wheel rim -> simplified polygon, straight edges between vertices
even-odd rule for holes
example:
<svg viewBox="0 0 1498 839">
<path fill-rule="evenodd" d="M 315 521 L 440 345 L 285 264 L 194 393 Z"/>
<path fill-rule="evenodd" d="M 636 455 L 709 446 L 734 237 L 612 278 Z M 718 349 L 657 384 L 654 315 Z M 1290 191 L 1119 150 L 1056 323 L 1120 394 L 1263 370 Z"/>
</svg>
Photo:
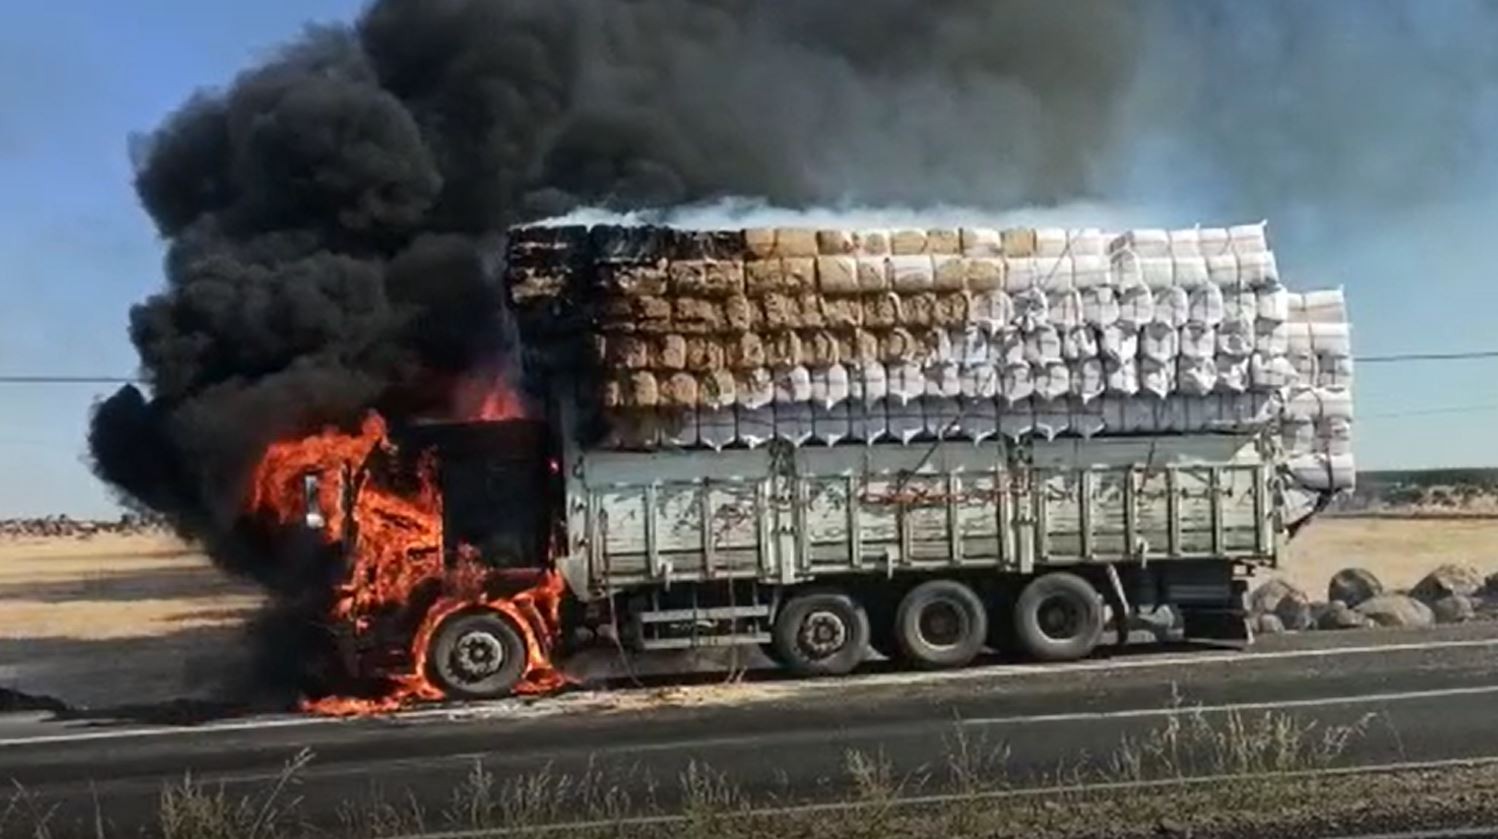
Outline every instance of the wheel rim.
<svg viewBox="0 0 1498 839">
<path fill-rule="evenodd" d="M 831 611 L 819 610 L 808 614 L 803 621 L 798 636 L 798 644 L 807 655 L 814 659 L 823 659 L 838 653 L 847 643 L 849 633 L 847 624 L 841 616 Z"/>
<path fill-rule="evenodd" d="M 1070 640 L 1081 634 L 1084 623 L 1084 617 L 1082 607 L 1071 598 L 1060 596 L 1052 596 L 1042 601 L 1037 610 L 1037 623 L 1041 632 L 1048 638 L 1058 641 Z"/>
<path fill-rule="evenodd" d="M 457 639 L 445 664 L 447 675 L 455 681 L 466 684 L 477 684 L 493 677 L 503 669 L 506 659 L 504 641 L 488 630 L 475 630 L 465 633 Z"/>
<path fill-rule="evenodd" d="M 940 649 L 947 649 L 957 646 L 964 636 L 966 623 L 961 610 L 953 603 L 944 599 L 927 604 L 921 611 L 917 620 L 917 628 L 922 639 L 931 646 Z"/>
</svg>

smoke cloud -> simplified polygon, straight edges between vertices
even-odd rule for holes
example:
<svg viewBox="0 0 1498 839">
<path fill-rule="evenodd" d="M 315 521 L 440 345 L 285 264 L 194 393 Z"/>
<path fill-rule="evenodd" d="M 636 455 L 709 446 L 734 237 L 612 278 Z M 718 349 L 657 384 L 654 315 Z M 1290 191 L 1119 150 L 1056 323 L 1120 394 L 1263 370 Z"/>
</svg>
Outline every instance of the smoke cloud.
<svg viewBox="0 0 1498 839">
<path fill-rule="evenodd" d="M 257 551 L 237 526 L 245 478 L 269 441 L 379 409 L 398 417 L 439 410 L 456 375 L 516 355 L 497 288 L 499 239 L 509 225 L 584 211 L 653 213 L 741 197 L 752 208 L 969 208 L 989 215 L 1021 209 L 1152 207 L 1157 225 L 1223 212 L 1247 219 L 1289 215 L 1306 248 L 1385 205 L 1408 207 L 1470 187 L 1478 170 L 1491 183 L 1487 140 L 1496 121 L 1498 7 L 1476 3 L 1265 2 L 996 2 L 992 0 L 798 0 L 378 0 L 353 24 L 316 27 L 221 90 L 199 92 L 134 148 L 139 197 L 169 245 L 164 288 L 129 313 L 147 389 L 124 388 L 97 408 L 90 442 L 98 474 L 134 502 L 166 514 L 231 566 L 281 590 L 303 581 Z"/>
</svg>

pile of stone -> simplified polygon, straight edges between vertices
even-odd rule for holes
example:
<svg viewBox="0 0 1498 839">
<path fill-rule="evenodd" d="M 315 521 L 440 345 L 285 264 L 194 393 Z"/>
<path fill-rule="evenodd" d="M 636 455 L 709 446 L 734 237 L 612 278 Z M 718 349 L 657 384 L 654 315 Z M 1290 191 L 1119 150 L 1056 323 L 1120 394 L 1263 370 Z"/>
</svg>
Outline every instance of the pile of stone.
<svg viewBox="0 0 1498 839">
<path fill-rule="evenodd" d="M 0 537 L 15 538 L 87 538 L 99 535 L 141 535 L 162 533 L 171 530 L 165 520 L 158 517 L 127 513 L 114 520 L 81 520 L 62 515 L 40 517 L 0 519 Z"/>
<path fill-rule="evenodd" d="M 1280 578 L 1269 579 L 1250 595 L 1249 607 L 1254 629 L 1265 634 L 1316 629 L 1346 629 L 1376 627 L 1424 627 L 1481 620 L 1498 620 L 1498 572 L 1485 576 L 1471 565 L 1449 564 L 1438 567 L 1406 592 L 1389 592 L 1371 572 L 1353 567 L 1340 571 L 1329 581 L 1326 601 L 1314 601 L 1304 592 Z"/>
</svg>

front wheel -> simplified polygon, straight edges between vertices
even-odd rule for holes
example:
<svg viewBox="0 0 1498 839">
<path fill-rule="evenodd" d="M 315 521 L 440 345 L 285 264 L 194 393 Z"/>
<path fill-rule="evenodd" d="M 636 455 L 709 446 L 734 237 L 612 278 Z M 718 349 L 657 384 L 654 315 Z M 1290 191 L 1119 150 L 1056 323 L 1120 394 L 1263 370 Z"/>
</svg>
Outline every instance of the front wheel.
<svg viewBox="0 0 1498 839">
<path fill-rule="evenodd" d="M 1014 628 L 1016 639 L 1025 652 L 1037 659 L 1048 661 L 1065 661 L 1083 658 L 1090 654 L 1100 640 L 1104 622 L 1102 599 L 1094 587 L 1081 577 L 1066 572 L 1055 572 L 1038 577 L 1025 586 L 1015 604 L 1014 613 Z"/>
<path fill-rule="evenodd" d="M 427 663 L 428 675 L 449 697 L 468 699 L 493 699 L 508 696 L 524 675 L 527 658 L 525 640 L 511 622 L 498 614 L 486 612 L 470 612 L 448 618 L 436 633 L 429 647 Z"/>
<path fill-rule="evenodd" d="M 869 641 L 870 631 L 868 615 L 864 608 L 850 596 L 836 592 L 807 592 L 793 597 L 782 606 L 773 626 L 772 639 L 776 659 L 794 673 L 807 676 L 841 675 L 852 671 L 862 660 Z"/>
</svg>

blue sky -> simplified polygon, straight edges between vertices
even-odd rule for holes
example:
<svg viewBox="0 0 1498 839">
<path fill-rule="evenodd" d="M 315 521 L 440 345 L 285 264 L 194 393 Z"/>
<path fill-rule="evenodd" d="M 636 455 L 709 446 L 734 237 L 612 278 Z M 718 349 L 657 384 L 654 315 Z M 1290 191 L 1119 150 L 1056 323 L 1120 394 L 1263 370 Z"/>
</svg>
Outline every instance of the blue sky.
<svg viewBox="0 0 1498 839">
<path fill-rule="evenodd" d="M 0 294 L 0 373 L 130 374 L 136 359 L 124 332 L 128 307 L 160 285 L 160 242 L 132 192 L 128 135 L 150 129 L 196 88 L 222 84 L 313 21 L 349 20 L 362 4 L 356 0 L 264 0 L 258 3 L 204 3 L 185 0 L 139 0 L 126 4 L 82 0 L 70 3 L 20 4 L 0 30 Z M 1381 227 L 1361 231 L 1357 240 L 1339 243 L 1300 229 L 1294 212 L 1271 217 L 1285 272 L 1295 287 L 1348 286 L 1359 354 L 1455 351 L 1498 347 L 1498 282 L 1493 278 L 1492 223 L 1498 212 L 1490 179 L 1484 177 L 1465 200 L 1457 195 L 1379 215 Z M 1357 449 L 1362 467 L 1498 465 L 1498 437 L 1489 428 L 1498 418 L 1497 361 L 1364 368 L 1359 369 Z M 115 509 L 82 463 L 88 406 L 108 387 L 0 385 L 0 516 L 45 514 L 110 515 Z M 1172 206 L 1165 223 L 1197 218 L 1230 221 L 1264 208 L 1232 208 L 1233 215 L 1220 219 L 1223 207 Z M 1409 412 L 1483 407 L 1488 409 L 1414 415 Z"/>
</svg>

